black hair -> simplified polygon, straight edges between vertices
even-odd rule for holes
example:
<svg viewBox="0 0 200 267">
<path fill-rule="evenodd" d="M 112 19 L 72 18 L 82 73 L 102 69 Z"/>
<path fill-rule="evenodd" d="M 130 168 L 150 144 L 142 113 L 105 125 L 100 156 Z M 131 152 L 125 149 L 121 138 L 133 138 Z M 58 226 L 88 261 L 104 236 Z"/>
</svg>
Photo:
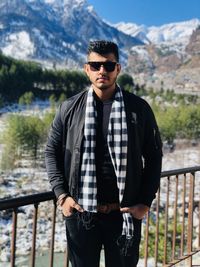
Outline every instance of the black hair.
<svg viewBox="0 0 200 267">
<path fill-rule="evenodd" d="M 93 52 L 97 53 L 101 55 L 105 55 L 111 53 L 113 53 L 114 54 L 117 61 L 117 62 L 119 61 L 119 57 L 118 46 L 114 42 L 102 40 L 98 40 L 96 41 L 90 41 L 89 45 L 88 46 L 87 55 L 88 55 L 92 52 Z"/>
</svg>

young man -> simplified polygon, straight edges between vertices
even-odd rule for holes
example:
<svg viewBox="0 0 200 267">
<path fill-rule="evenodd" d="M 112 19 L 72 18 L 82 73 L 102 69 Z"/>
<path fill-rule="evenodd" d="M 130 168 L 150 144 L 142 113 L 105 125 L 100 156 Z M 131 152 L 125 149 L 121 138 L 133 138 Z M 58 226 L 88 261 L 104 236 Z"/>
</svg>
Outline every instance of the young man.
<svg viewBox="0 0 200 267">
<path fill-rule="evenodd" d="M 84 69 L 91 82 L 91 87 L 66 101 L 61 105 L 52 124 L 48 139 L 46 150 L 46 166 L 52 189 L 58 199 L 58 204 L 65 216 L 68 248 L 70 260 L 73 267 L 98 267 L 102 246 L 104 249 L 106 267 L 136 267 L 139 256 L 139 246 L 141 234 L 141 220 L 149 209 L 159 185 L 162 153 L 159 132 L 152 110 L 146 102 L 133 94 L 126 92 L 115 83 L 122 66 L 119 63 L 118 48 L 115 43 L 106 41 L 95 41 L 89 43 L 87 59 Z"/>
</svg>

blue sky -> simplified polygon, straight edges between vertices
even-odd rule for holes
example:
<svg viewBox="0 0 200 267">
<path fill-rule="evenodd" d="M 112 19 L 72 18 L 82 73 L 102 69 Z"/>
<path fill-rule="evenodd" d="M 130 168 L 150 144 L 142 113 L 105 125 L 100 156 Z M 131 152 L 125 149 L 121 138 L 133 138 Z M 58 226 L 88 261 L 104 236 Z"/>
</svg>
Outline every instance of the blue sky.
<svg viewBox="0 0 200 267">
<path fill-rule="evenodd" d="M 174 22 L 178 22 L 191 19 L 196 18 L 200 19 L 200 0 L 88 0 L 88 3 L 94 6 L 95 10 L 99 16 L 112 23 L 115 23 L 123 21 L 126 22 L 132 22 L 138 24 L 144 24 L 148 26 L 159 26 L 167 23 Z"/>
</svg>

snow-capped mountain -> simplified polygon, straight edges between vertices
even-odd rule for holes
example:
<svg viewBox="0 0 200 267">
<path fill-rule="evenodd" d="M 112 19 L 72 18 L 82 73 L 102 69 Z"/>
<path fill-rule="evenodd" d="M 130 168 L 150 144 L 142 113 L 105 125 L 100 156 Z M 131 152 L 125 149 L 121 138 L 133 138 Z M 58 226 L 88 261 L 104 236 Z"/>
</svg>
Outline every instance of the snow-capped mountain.
<svg viewBox="0 0 200 267">
<path fill-rule="evenodd" d="M 140 47 L 136 46 L 131 49 L 129 54 L 128 65 L 128 69 L 131 74 L 137 79 L 137 83 L 141 84 L 145 84 L 148 88 L 161 89 L 161 88 L 174 90 L 181 93 L 186 92 L 194 94 L 200 94 L 200 78 L 199 74 L 200 70 L 200 25 L 192 34 L 186 44 L 172 43 L 167 43 L 165 42 L 157 44 L 148 44 Z"/>
<path fill-rule="evenodd" d="M 1 0 L 0 5 L 0 48 L 4 54 L 17 58 L 24 59 L 31 59 L 39 61 L 46 64 L 49 62 L 58 62 L 59 64 L 71 66 L 80 66 L 85 60 L 86 49 L 89 40 L 100 39 L 109 39 L 117 42 L 122 50 L 122 62 L 128 58 L 126 52 L 131 46 L 143 44 L 140 40 L 124 33 L 112 26 L 107 24 L 97 15 L 92 6 L 88 5 L 87 0 Z"/>
<path fill-rule="evenodd" d="M 200 80 L 199 76 L 200 66 L 200 19 L 193 19 L 191 20 L 182 22 L 166 24 L 159 27 L 154 26 L 150 27 L 129 23 L 119 23 L 115 25 L 116 28 L 130 35 L 139 39 L 146 44 L 142 46 L 135 46 L 130 49 L 128 58 L 127 71 L 131 73 L 139 84 L 144 84 L 148 87 L 160 89 L 161 87 L 164 89 L 172 89 L 181 92 L 186 91 L 196 93 L 200 91 Z"/>
<path fill-rule="evenodd" d="M 200 80 L 199 76 L 200 66 L 200 47 L 199 40 L 200 32 L 199 28 L 200 22 L 199 18 L 183 22 L 166 24 L 159 27 L 148 27 L 144 25 L 138 25 L 130 23 L 120 23 L 113 25 L 101 19 L 92 6 L 88 4 L 87 0 L 0 0 L 0 51 L 7 55 L 20 59 L 27 59 L 41 62 L 44 66 L 75 67 L 80 67 L 86 61 L 86 51 L 89 40 L 100 39 L 105 39 L 117 42 L 120 48 L 121 62 L 127 64 L 127 72 L 134 76 L 136 82 L 142 84 L 146 84 L 150 81 L 150 86 L 155 87 L 156 80 L 159 88 L 162 80 L 162 86 L 166 84 L 166 88 L 176 88 L 177 76 L 181 76 L 178 80 L 178 85 L 181 90 L 192 83 L 193 88 L 200 87 Z M 176 81 L 175 83 L 171 83 L 172 80 Z"/>
<path fill-rule="evenodd" d="M 198 19 L 192 19 L 192 20 L 181 22 L 172 23 L 163 25 L 159 27 L 154 26 L 148 27 L 144 25 L 139 25 L 132 23 L 127 23 L 121 22 L 117 24 L 114 25 L 117 29 L 121 31 L 134 37 L 138 38 L 145 43 L 148 44 L 152 43 L 153 44 L 169 43 L 172 44 L 181 44 L 185 46 L 187 45 L 191 36 L 193 32 L 200 24 L 200 20 Z"/>
</svg>

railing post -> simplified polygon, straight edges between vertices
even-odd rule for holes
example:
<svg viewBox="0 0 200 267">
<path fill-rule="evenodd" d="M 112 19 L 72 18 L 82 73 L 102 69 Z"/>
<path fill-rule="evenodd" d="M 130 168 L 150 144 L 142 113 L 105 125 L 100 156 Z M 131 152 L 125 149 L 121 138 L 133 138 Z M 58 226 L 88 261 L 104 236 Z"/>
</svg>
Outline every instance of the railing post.
<svg viewBox="0 0 200 267">
<path fill-rule="evenodd" d="M 184 254 L 184 250 L 185 234 L 185 204 L 186 188 L 186 174 L 184 174 L 183 185 L 182 201 L 182 217 L 181 232 L 181 241 L 180 256 L 183 256 Z"/>
<path fill-rule="evenodd" d="M 199 202 L 199 206 L 198 210 L 199 222 L 199 228 L 198 232 L 199 232 L 198 242 L 198 246 L 200 249 L 200 199 Z"/>
<path fill-rule="evenodd" d="M 187 246 L 187 251 L 189 255 L 192 251 L 192 247 L 193 231 L 193 217 L 194 201 L 193 203 L 194 197 L 194 183 L 195 177 L 194 173 L 191 173 L 190 176 L 190 186 L 189 199 L 189 203 L 188 220 L 188 229 Z M 192 257 L 190 257 L 188 263 L 189 264 L 188 267 L 191 267 L 192 265 Z"/>
<path fill-rule="evenodd" d="M 16 243 L 17 227 L 17 210 L 18 212 L 17 208 L 13 210 L 12 219 L 13 217 L 12 228 L 12 233 L 11 248 L 11 267 L 15 267 L 16 250 Z"/>
<path fill-rule="evenodd" d="M 32 244 L 31 259 L 31 267 L 35 267 L 35 253 L 36 241 L 37 225 L 37 221 L 38 207 L 38 203 L 35 203 L 34 206 L 34 212 L 33 227 L 33 235 Z"/>
<path fill-rule="evenodd" d="M 54 246 L 55 236 L 55 232 L 56 216 L 56 212 L 57 208 L 55 200 L 54 201 L 53 213 L 52 218 L 52 232 L 51 236 L 52 236 L 51 240 L 50 253 L 50 265 L 48 266 L 53 267 L 54 255 Z"/>
<path fill-rule="evenodd" d="M 158 257 L 158 251 L 159 235 L 159 214 L 160 198 L 160 188 L 159 188 L 157 193 L 156 204 L 156 230 L 155 245 L 155 267 L 157 267 Z"/>
<path fill-rule="evenodd" d="M 66 248 L 65 253 L 64 267 L 69 267 L 69 261 L 68 252 L 68 248 Z"/>
<path fill-rule="evenodd" d="M 170 181 L 170 177 L 167 177 L 167 191 L 166 200 L 165 215 L 165 223 L 164 238 L 164 255 L 163 264 L 165 265 L 167 262 L 167 241 L 168 237 L 167 239 L 168 229 L 168 217 L 169 201 L 169 189 Z"/>
<path fill-rule="evenodd" d="M 148 247 L 149 233 L 149 211 L 146 215 L 146 226 L 145 241 L 145 258 L 144 267 L 147 267 L 148 257 Z"/>
<path fill-rule="evenodd" d="M 177 226 L 177 209 L 178 193 L 178 175 L 176 175 L 176 179 L 175 194 L 174 212 L 174 218 L 173 231 L 173 235 L 172 250 L 172 260 L 176 259 L 175 258 L 176 252 L 176 242 Z"/>
</svg>

